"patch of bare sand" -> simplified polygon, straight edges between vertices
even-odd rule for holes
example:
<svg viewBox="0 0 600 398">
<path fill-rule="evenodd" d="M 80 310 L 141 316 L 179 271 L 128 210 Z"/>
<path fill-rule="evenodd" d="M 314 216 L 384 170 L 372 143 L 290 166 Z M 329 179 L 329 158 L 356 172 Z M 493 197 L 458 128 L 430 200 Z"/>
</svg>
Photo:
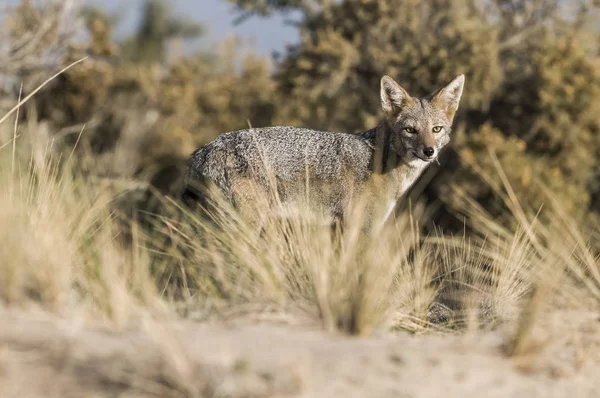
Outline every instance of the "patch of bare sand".
<svg viewBox="0 0 600 398">
<path fill-rule="evenodd" d="M 559 314 L 536 332 L 530 355 L 516 359 L 507 358 L 502 351 L 507 331 L 481 332 L 459 336 L 417 336 L 401 333 L 359 338 L 328 334 L 316 329 L 268 324 L 236 324 L 141 320 L 134 325 L 117 330 L 88 322 L 61 319 L 47 314 L 0 310 L 0 397 L 248 397 L 465 397 L 600 397 L 600 321 L 597 314 L 583 313 Z"/>
</svg>

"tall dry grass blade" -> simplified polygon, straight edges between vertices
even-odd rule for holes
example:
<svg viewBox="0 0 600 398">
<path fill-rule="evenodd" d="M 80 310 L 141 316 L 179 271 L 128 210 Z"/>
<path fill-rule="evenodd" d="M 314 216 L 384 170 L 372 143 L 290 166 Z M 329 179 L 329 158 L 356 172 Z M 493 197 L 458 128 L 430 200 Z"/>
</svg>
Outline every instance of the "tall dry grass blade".
<svg viewBox="0 0 600 398">
<path fill-rule="evenodd" d="M 20 107 L 16 109 L 16 114 L 14 126 L 12 142 L 12 150 L 11 167 L 11 171 L 14 177 L 15 168 L 16 148 L 17 127 L 18 128 L 19 113 Z M 19 93 L 17 104 L 21 102 L 21 100 L 23 87 L 23 83 L 21 83 Z"/>
<path fill-rule="evenodd" d="M 4 123 L 9 117 L 19 109 L 22 105 L 26 103 L 42 89 L 57 77 L 78 64 L 86 60 L 88 57 L 86 56 L 70 64 L 46 80 L 42 83 L 28 95 L 20 101 L 0 119 L 0 124 Z"/>
<path fill-rule="evenodd" d="M 503 186 L 507 193 L 509 200 L 507 204 L 519 223 L 524 229 L 528 237 L 535 246 L 540 246 L 538 240 L 533 231 L 533 228 L 526 216 L 507 176 L 499 160 L 494 152 L 491 148 L 488 148 L 488 152 L 492 160 L 495 169 L 501 179 Z"/>
</svg>

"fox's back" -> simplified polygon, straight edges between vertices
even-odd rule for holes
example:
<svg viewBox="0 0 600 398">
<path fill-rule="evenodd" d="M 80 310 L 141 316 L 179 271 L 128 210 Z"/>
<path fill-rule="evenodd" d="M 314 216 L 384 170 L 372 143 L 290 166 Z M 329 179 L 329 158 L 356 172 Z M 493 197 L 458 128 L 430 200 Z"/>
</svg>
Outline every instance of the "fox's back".
<svg viewBox="0 0 600 398">
<path fill-rule="evenodd" d="M 186 185 L 190 186 L 199 181 L 215 183 L 231 199 L 238 205 L 245 199 L 253 202 L 257 196 L 267 197 L 275 191 L 281 201 L 288 201 L 300 197 L 306 197 L 306 189 L 310 186 L 312 202 L 333 213 L 338 213 L 344 205 L 345 196 L 356 189 L 356 185 L 368 178 L 373 149 L 372 144 L 366 139 L 359 135 L 321 131 L 291 127 L 270 127 L 241 130 L 224 134 L 194 152 L 191 157 L 186 178 Z M 257 183 L 262 192 L 254 192 L 257 186 L 249 183 Z"/>
<path fill-rule="evenodd" d="M 246 177 L 264 180 L 269 172 L 281 183 L 295 181 L 299 178 L 318 181 L 338 179 L 350 173 L 357 178 L 366 178 L 372 154 L 372 147 L 368 141 L 358 135 L 320 131 L 291 127 L 269 127 L 235 131 L 222 135 L 196 151 L 191 157 L 188 178 L 208 177 L 223 188 L 227 188 L 227 179 L 234 177 Z"/>
</svg>

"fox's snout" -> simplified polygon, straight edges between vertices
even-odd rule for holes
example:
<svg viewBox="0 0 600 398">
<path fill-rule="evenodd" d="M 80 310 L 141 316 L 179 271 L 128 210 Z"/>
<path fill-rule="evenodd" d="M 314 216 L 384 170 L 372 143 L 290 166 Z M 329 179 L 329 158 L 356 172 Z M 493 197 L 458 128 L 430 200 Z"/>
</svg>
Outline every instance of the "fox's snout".
<svg viewBox="0 0 600 398">
<path fill-rule="evenodd" d="M 412 144 L 416 150 L 417 154 L 416 155 L 423 160 L 427 161 L 432 160 L 437 156 L 438 152 L 437 146 L 437 142 L 435 136 L 430 133 L 424 132 L 419 134 L 417 140 L 417 145 Z"/>
<path fill-rule="evenodd" d="M 422 151 L 423 155 L 427 158 L 432 158 L 434 157 L 436 152 L 435 148 L 434 148 L 430 146 L 424 146 L 422 149 Z"/>
</svg>

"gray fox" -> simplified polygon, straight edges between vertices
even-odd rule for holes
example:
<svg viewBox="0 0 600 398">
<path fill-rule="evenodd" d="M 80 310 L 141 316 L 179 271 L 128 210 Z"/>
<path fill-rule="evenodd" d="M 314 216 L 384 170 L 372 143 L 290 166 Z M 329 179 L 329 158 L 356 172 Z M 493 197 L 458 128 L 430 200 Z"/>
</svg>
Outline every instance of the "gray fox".
<svg viewBox="0 0 600 398">
<path fill-rule="evenodd" d="M 446 85 L 424 98 L 413 98 L 389 76 L 382 77 L 380 89 L 381 103 L 385 116 L 375 128 L 357 134 L 319 131 L 294 127 L 251 128 L 223 134 L 194 152 L 189 160 L 182 197 L 187 204 L 200 203 L 206 205 L 210 189 L 216 188 L 242 213 L 254 220 L 274 208 L 273 198 L 280 204 L 287 204 L 306 199 L 311 209 L 319 209 L 334 220 L 341 221 L 359 197 L 366 203 L 382 205 L 382 222 L 391 216 L 398 199 L 406 192 L 449 142 L 452 124 L 463 90 L 465 75 L 459 75 Z"/>
</svg>

